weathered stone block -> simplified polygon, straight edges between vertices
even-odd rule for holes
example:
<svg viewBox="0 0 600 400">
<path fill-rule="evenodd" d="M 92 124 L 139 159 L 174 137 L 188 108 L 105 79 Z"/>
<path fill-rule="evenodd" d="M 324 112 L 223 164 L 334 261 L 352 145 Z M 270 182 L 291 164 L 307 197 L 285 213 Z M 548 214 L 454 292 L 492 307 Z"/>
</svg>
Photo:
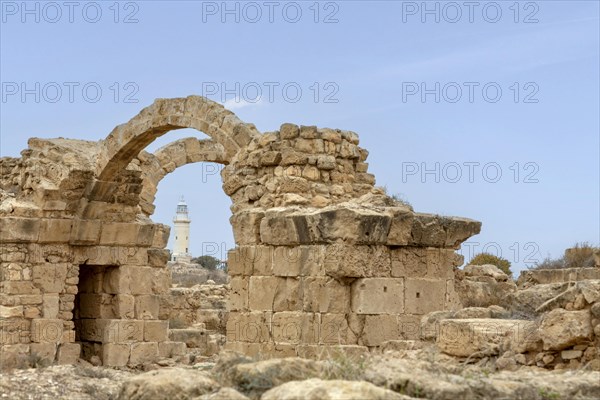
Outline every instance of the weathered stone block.
<svg viewBox="0 0 600 400">
<path fill-rule="evenodd" d="M 593 330 L 591 322 L 591 314 L 589 310 L 569 311 L 560 308 L 556 308 L 543 316 L 540 326 L 540 336 L 543 342 L 543 346 L 544 350 L 560 350 L 565 349 L 573 345 L 589 340 L 593 335 Z"/>
<path fill-rule="evenodd" d="M 140 227 L 134 223 L 108 223 L 104 222 L 102 227 L 99 244 L 102 245 L 110 245 L 133 246 L 137 246 L 137 239 Z"/>
<path fill-rule="evenodd" d="M 440 322 L 440 331 L 436 340 L 437 346 L 444 352 L 448 354 L 460 357 L 467 357 L 477 353 L 483 356 L 498 355 L 503 344 L 507 342 L 513 343 L 513 347 L 518 344 L 529 340 L 529 336 L 531 332 L 535 331 L 535 323 L 531 321 L 521 320 L 483 319 L 445 319 Z"/>
<path fill-rule="evenodd" d="M 272 337 L 274 342 L 298 344 L 303 343 L 311 344 L 318 343 L 319 337 L 319 322 L 317 314 L 301 312 L 278 312 L 273 314 L 272 321 Z"/>
<path fill-rule="evenodd" d="M 319 343 L 331 345 L 335 344 L 339 345 L 356 344 L 358 343 L 358 338 L 350 328 L 345 314 L 332 314 L 329 313 L 320 315 L 319 338 Z"/>
<path fill-rule="evenodd" d="M 352 285 L 352 311 L 358 314 L 402 314 L 404 311 L 404 283 L 402 278 L 366 278 L 356 280 Z"/>
<path fill-rule="evenodd" d="M 148 255 L 148 264 L 153 267 L 165 267 L 170 258 L 170 251 L 167 249 L 149 249 L 147 253 Z"/>
<path fill-rule="evenodd" d="M 135 298 L 135 319 L 146 320 L 158 319 L 159 311 L 159 296 L 155 295 L 136 295 Z"/>
<path fill-rule="evenodd" d="M 341 283 L 333 278 L 327 277 L 306 277 L 302 279 L 303 303 L 303 311 L 325 313 L 345 313 L 349 311 L 350 307 L 350 287 Z"/>
<path fill-rule="evenodd" d="M 363 244 L 385 244 L 390 227 L 391 217 L 388 215 L 365 209 L 336 208 L 307 215 L 307 222 L 311 233 L 315 241 L 329 243 L 339 241 L 340 239 L 350 243 Z"/>
<path fill-rule="evenodd" d="M 364 331 L 362 337 L 362 343 L 358 343 L 368 346 L 377 346 L 388 340 L 397 340 L 401 338 L 400 333 L 398 320 L 396 315 L 367 315 L 365 319 Z"/>
<path fill-rule="evenodd" d="M 166 225 L 160 224 L 155 224 L 154 237 L 151 247 L 160 249 L 164 249 L 167 245 L 170 233 L 170 227 Z"/>
<path fill-rule="evenodd" d="M 115 318 L 112 305 L 113 300 L 113 296 L 109 294 L 82 293 L 79 295 L 80 301 L 79 311 L 81 318 L 99 318 L 108 319 Z"/>
<path fill-rule="evenodd" d="M 130 356 L 130 349 L 131 345 L 127 344 L 106 343 L 102 347 L 102 360 L 103 366 L 112 366 L 116 367 L 121 366 L 126 366 L 129 360 Z"/>
<path fill-rule="evenodd" d="M 183 329 L 169 329 L 169 340 L 176 342 L 181 342 L 185 343 L 188 348 L 199 348 L 203 349 L 206 348 L 208 341 L 208 335 L 206 331 L 193 328 L 187 328 Z"/>
<path fill-rule="evenodd" d="M 278 276 L 312 276 L 324 274 L 323 261 L 323 255 L 325 246 L 319 245 L 311 246 L 293 246 L 295 247 L 285 246 L 275 247 L 273 253 L 273 275 Z"/>
<path fill-rule="evenodd" d="M 291 278 L 266 277 L 252 276 L 249 281 L 249 307 L 251 310 L 270 311 L 290 311 L 301 310 L 302 306 L 302 295 L 300 281 L 299 279 Z"/>
<path fill-rule="evenodd" d="M 386 243 L 386 244 L 392 246 L 406 246 L 410 242 L 414 213 L 407 207 L 398 207 L 390 209 L 392 217 Z"/>
<path fill-rule="evenodd" d="M 135 298 L 133 295 L 125 294 L 118 294 L 113 296 L 112 303 L 113 312 L 116 318 L 131 319 L 135 318 Z"/>
<path fill-rule="evenodd" d="M 69 242 L 70 238 L 73 221 L 68 219 L 42 219 L 40 222 L 40 226 L 39 243 L 65 243 Z"/>
<path fill-rule="evenodd" d="M 31 343 L 30 346 L 30 352 L 33 356 L 35 354 L 40 360 L 48 364 L 48 365 L 54 362 L 56 356 L 57 350 L 57 343 Z"/>
<path fill-rule="evenodd" d="M 146 320 L 144 323 L 144 341 L 149 342 L 163 342 L 168 340 L 168 321 Z"/>
<path fill-rule="evenodd" d="M 481 222 L 465 218 L 451 217 L 446 217 L 430 214 L 415 213 L 413 220 L 410 245 L 436 247 L 458 248 L 462 242 L 470 237 L 479 233 L 481 228 Z"/>
<path fill-rule="evenodd" d="M 45 319 L 52 319 L 57 318 L 59 311 L 59 298 L 58 294 L 43 294 L 42 314 Z"/>
<path fill-rule="evenodd" d="M 21 242 L 37 242 L 39 235 L 40 220 L 31 218 L 3 217 L 0 220 L 0 242 L 12 242 L 16 243 Z"/>
<path fill-rule="evenodd" d="M 63 331 L 63 320 L 59 319 L 40 319 L 42 318 L 32 320 L 31 325 L 31 341 L 35 343 L 60 343 Z"/>
<path fill-rule="evenodd" d="M 99 241 L 102 224 L 102 222 L 97 220 L 74 220 L 71 231 L 70 242 L 72 244 L 80 245 L 85 244 L 95 244 Z"/>
<path fill-rule="evenodd" d="M 248 306 L 248 295 L 249 277 L 235 276 L 231 278 L 230 285 L 230 292 L 228 305 L 230 311 L 242 311 L 247 310 Z"/>
<path fill-rule="evenodd" d="M 169 358 L 174 357 L 181 356 L 185 354 L 187 350 L 186 344 L 181 342 L 164 341 L 158 343 L 159 356 L 162 358 Z"/>
<path fill-rule="evenodd" d="M 57 357 L 57 364 L 74 364 L 80 358 L 81 350 L 81 345 L 78 343 L 61 343 L 58 348 Z"/>
<path fill-rule="evenodd" d="M 388 246 L 356 246 L 340 244 L 326 246 L 324 252 L 324 265 L 326 274 L 335 278 L 354 277 L 358 278 L 367 277 L 383 277 L 390 276 L 391 264 L 390 252 Z"/>
<path fill-rule="evenodd" d="M 139 342 L 143 341 L 144 333 L 144 321 L 138 320 L 99 319 L 92 320 L 82 320 L 83 323 L 80 332 L 81 338 L 91 341 L 105 343 L 122 343 Z"/>
<path fill-rule="evenodd" d="M 409 314 L 425 314 L 434 311 L 443 310 L 445 301 L 446 289 L 446 280 L 437 280 L 419 279 L 405 278 L 405 295 L 404 300 L 405 308 L 405 312 Z"/>
<path fill-rule="evenodd" d="M 53 264 L 47 263 L 45 264 L 34 265 L 32 269 L 33 284 L 44 293 L 58 293 L 62 292 L 66 282 L 68 265 L 66 264 Z"/>
<path fill-rule="evenodd" d="M 23 306 L 9 306 L 11 307 L 4 306 L 0 306 L 0 318 L 8 318 L 23 317 L 23 314 L 24 310 Z"/>
<path fill-rule="evenodd" d="M 258 244 L 261 242 L 260 229 L 261 222 L 264 216 L 264 212 L 257 212 L 251 211 L 249 212 L 242 212 L 234 215 L 229 219 L 233 229 L 234 238 L 237 245 L 249 245 Z"/>
<path fill-rule="evenodd" d="M 262 343 L 270 340 L 272 320 L 272 312 L 247 312 L 241 313 L 233 312 L 229 314 L 226 329 L 227 340 L 233 342 L 245 342 Z"/>
</svg>

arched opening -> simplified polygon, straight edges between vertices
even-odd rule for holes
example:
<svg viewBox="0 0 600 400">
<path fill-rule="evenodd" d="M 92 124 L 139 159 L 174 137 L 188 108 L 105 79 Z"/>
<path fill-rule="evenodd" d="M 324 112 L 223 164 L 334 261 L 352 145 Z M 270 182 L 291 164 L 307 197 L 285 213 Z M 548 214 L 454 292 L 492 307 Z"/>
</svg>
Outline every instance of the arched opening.
<svg viewBox="0 0 600 400">
<path fill-rule="evenodd" d="M 103 141 L 103 147 L 98 159 L 96 178 L 90 184 L 78 213 L 81 220 L 98 225 L 100 239 L 92 251 L 109 251 L 109 257 L 86 257 L 80 268 L 78 291 L 74 313 L 75 335 L 82 344 L 84 356 L 89 359 L 97 355 L 105 365 L 140 364 L 160 356 L 167 356 L 177 349 L 168 334 L 168 315 L 159 315 L 160 296 L 167 294 L 170 288 L 170 275 L 166 266 L 170 254 L 165 250 L 169 237 L 169 230 L 165 225 L 171 225 L 175 203 L 168 194 L 178 197 L 191 188 L 199 189 L 198 184 L 190 184 L 193 174 L 186 181 L 185 174 L 177 174 L 172 183 L 173 189 L 166 192 L 164 209 L 154 221 L 167 222 L 163 225 L 154 223 L 149 217 L 155 212 L 155 197 L 160 181 L 178 168 L 208 169 L 203 162 L 211 162 L 211 187 L 203 194 L 219 193 L 220 198 L 211 202 L 228 208 L 218 169 L 212 163 L 225 164 L 258 133 L 254 127 L 239 120 L 235 115 L 218 104 L 198 96 L 192 96 L 185 99 L 158 100 L 127 123 L 119 126 Z M 173 130 L 181 130 L 178 136 L 196 134 L 170 143 L 151 153 L 154 148 L 148 146 L 166 133 Z M 186 229 L 177 234 L 184 244 L 182 253 L 203 252 L 202 246 L 189 245 L 190 233 Z M 231 230 L 227 224 L 218 223 L 230 233 L 215 250 L 226 254 L 227 247 L 233 245 Z M 203 190 L 188 194 L 195 200 L 200 200 Z M 198 139 L 198 131 L 206 134 L 210 138 Z"/>
</svg>

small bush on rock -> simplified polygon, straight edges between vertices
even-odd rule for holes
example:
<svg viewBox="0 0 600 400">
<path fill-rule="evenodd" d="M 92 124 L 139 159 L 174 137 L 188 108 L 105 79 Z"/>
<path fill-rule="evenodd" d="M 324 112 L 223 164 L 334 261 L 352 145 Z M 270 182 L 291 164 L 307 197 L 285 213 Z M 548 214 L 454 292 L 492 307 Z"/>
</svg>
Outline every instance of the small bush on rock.
<svg viewBox="0 0 600 400">
<path fill-rule="evenodd" d="M 490 264 L 495 266 L 509 276 L 512 276 L 512 272 L 510 269 L 511 263 L 506 259 L 494 255 L 489 253 L 481 253 L 474 256 L 468 264 L 475 265 L 483 265 Z"/>
</svg>

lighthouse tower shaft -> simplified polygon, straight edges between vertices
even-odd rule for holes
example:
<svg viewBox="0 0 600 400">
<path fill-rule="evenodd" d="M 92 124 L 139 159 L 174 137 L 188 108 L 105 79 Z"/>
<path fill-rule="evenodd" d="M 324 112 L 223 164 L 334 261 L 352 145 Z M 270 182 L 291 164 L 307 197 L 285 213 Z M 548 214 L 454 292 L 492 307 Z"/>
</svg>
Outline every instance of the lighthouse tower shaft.
<svg viewBox="0 0 600 400">
<path fill-rule="evenodd" d="M 191 255 L 189 251 L 189 245 L 190 225 L 191 221 L 189 218 L 187 203 L 183 199 L 178 203 L 176 215 L 173 220 L 175 237 L 172 258 L 173 261 L 184 262 L 191 262 Z"/>
</svg>

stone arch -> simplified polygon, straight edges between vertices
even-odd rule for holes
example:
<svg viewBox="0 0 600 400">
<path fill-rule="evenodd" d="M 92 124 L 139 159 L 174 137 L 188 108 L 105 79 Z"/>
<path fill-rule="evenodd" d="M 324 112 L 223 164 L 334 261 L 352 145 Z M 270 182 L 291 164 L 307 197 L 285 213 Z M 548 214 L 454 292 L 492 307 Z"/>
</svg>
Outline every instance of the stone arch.
<svg viewBox="0 0 600 400">
<path fill-rule="evenodd" d="M 80 210 L 79 215 L 85 218 L 94 218 L 98 211 L 93 211 L 93 203 L 97 201 L 108 203 L 123 203 L 123 198 L 129 198 L 124 202 L 135 206 L 135 195 L 141 188 L 141 178 L 135 174 L 136 167 L 130 165 L 147 146 L 159 137 L 172 130 L 192 128 L 208 135 L 214 143 L 219 145 L 223 148 L 222 163 L 228 163 L 240 149 L 245 148 L 251 140 L 261 135 L 254 125 L 243 122 L 233 113 L 220 104 L 200 96 L 190 96 L 185 98 L 158 99 L 126 123 L 118 126 L 102 141 L 95 173 L 96 178 L 87 192 L 87 201 Z"/>
<path fill-rule="evenodd" d="M 165 176 L 181 166 L 198 162 L 213 162 L 226 165 L 229 164 L 224 147 L 220 144 L 208 139 L 201 140 L 193 137 L 189 137 L 172 142 L 161 148 L 153 154 L 143 151 L 138 156 L 142 173 L 142 188 L 140 194 L 140 205 L 142 213 L 146 216 L 152 215 L 155 208 L 153 204 L 159 183 Z"/>
</svg>

